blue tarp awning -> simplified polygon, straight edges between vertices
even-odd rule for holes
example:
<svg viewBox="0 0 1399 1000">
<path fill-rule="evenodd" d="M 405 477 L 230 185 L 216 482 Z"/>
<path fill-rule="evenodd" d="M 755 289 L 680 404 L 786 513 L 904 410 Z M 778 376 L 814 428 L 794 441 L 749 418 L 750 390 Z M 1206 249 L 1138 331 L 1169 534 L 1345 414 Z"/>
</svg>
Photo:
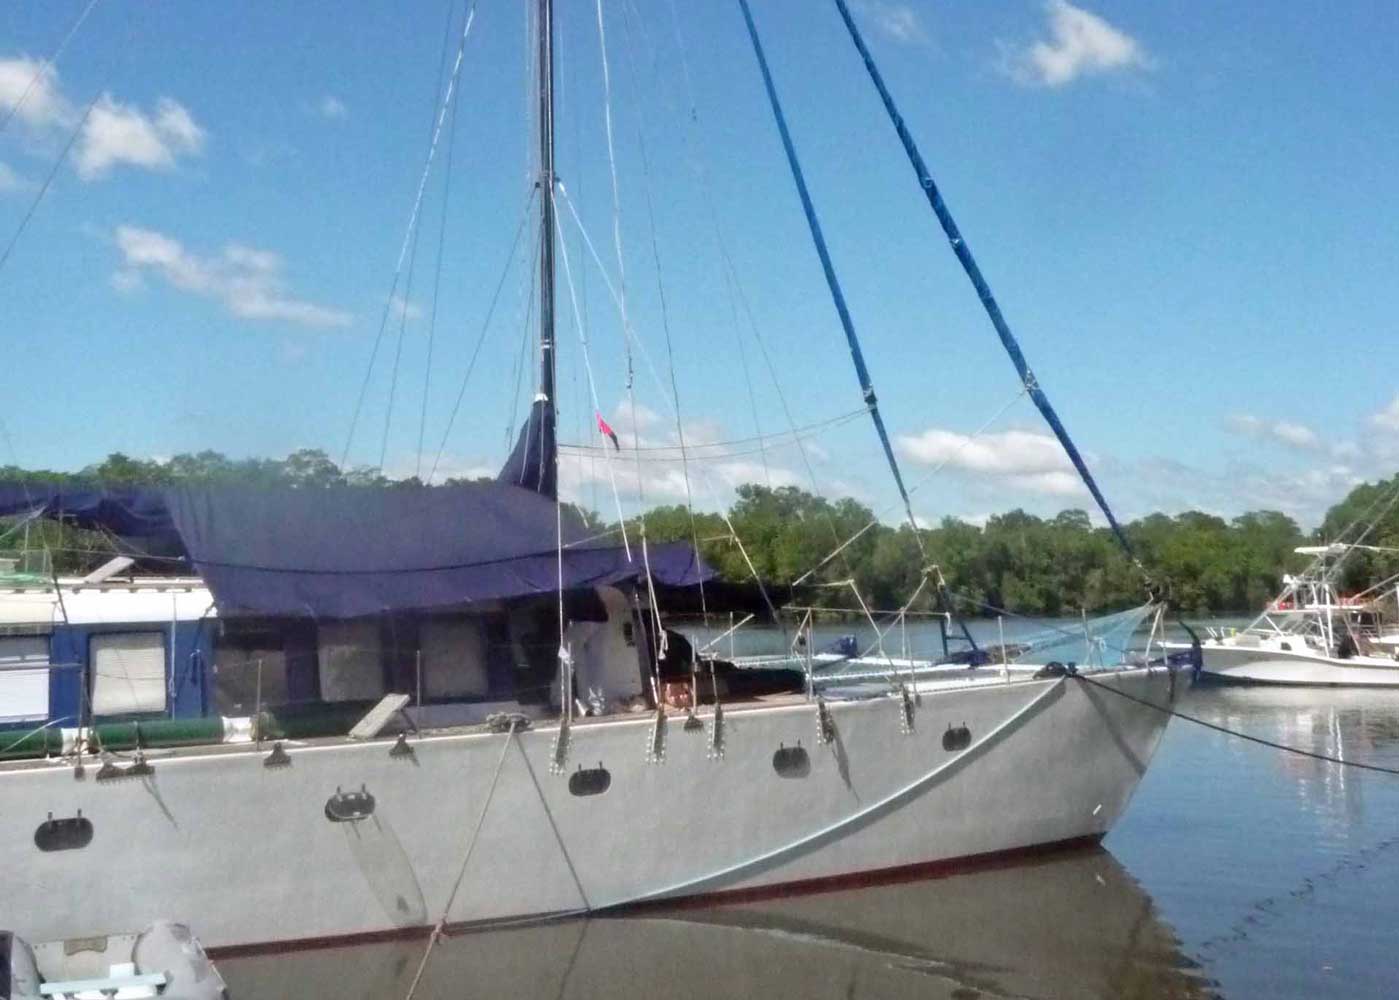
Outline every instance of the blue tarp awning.
<svg viewBox="0 0 1399 1000">
<path fill-rule="evenodd" d="M 346 618 L 404 610 L 423 610 L 554 592 L 641 580 L 646 575 L 640 552 L 589 538 L 585 525 L 573 510 L 535 492 L 506 483 L 490 482 L 438 487 L 390 487 L 272 488 L 200 485 L 157 488 L 91 486 L 79 488 L 0 484 L 0 515 L 40 510 L 43 516 L 64 518 L 86 527 L 103 527 L 125 538 L 178 542 L 194 568 L 208 583 L 221 614 Z M 691 586 L 713 576 L 688 543 L 651 545 L 650 566 L 656 583 L 671 587 Z"/>
</svg>

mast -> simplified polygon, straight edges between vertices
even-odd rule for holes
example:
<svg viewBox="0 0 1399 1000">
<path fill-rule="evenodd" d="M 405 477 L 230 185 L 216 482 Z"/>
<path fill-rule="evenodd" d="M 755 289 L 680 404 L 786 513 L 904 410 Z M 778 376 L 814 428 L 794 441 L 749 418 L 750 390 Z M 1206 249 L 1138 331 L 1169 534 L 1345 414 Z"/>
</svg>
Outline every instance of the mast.
<svg viewBox="0 0 1399 1000">
<path fill-rule="evenodd" d="M 550 430 L 545 441 L 541 441 L 541 460 L 551 471 L 556 465 L 557 457 L 552 429 L 556 424 L 555 373 L 556 368 L 555 311 L 554 110 L 553 0 L 538 0 L 538 47 L 539 77 L 538 98 L 540 167 L 538 180 L 541 198 L 540 271 L 540 353 L 539 402 L 543 411 L 539 415 Z M 553 485 L 555 478 L 552 472 L 545 479 Z M 556 495 L 556 488 L 549 493 Z"/>
<path fill-rule="evenodd" d="M 539 243 L 539 261 L 540 369 L 536 393 L 527 418 L 514 447 L 497 479 L 557 500 L 555 286 L 554 115 L 553 0 L 537 0 L 536 14 L 538 78 L 539 170 L 536 182 L 541 208 Z"/>
</svg>

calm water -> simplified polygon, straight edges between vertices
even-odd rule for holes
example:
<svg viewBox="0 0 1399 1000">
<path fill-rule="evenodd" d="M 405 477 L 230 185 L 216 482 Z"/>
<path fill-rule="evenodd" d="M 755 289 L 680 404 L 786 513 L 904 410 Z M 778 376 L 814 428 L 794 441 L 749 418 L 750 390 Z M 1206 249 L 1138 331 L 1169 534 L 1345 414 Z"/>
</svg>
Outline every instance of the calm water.
<svg viewBox="0 0 1399 1000">
<path fill-rule="evenodd" d="M 418 995 L 438 1000 L 478 997 L 591 997 L 932 998 L 1399 997 L 1399 777 L 1343 769 L 1252 745 L 1175 720 L 1128 813 L 1100 849 L 948 878 L 741 905 L 676 910 L 459 935 L 440 944 Z M 1310 750 L 1399 768 L 1399 692 L 1208 689 L 1192 693 L 1185 709 L 1211 721 Z M 220 962 L 235 998 L 404 997 L 423 942 L 395 943 Z"/>
</svg>

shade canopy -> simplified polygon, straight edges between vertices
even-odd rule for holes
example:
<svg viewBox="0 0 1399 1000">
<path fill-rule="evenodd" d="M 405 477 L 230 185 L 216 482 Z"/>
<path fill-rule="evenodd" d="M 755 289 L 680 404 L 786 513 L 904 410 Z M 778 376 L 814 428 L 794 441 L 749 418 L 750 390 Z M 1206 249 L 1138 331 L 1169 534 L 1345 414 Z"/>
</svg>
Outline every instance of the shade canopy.
<svg viewBox="0 0 1399 1000">
<path fill-rule="evenodd" d="M 577 512 L 533 491 L 506 483 L 490 482 L 437 487 L 387 487 L 275 488 L 197 485 L 157 488 L 92 486 L 79 488 L 0 484 L 0 515 L 35 512 L 144 542 L 176 542 L 211 590 L 221 614 L 346 618 L 406 610 L 425 610 L 643 580 L 647 571 L 640 552 L 591 538 Z M 650 570 L 656 583 L 669 587 L 693 586 L 713 576 L 688 543 L 671 543 L 649 547 Z"/>
</svg>

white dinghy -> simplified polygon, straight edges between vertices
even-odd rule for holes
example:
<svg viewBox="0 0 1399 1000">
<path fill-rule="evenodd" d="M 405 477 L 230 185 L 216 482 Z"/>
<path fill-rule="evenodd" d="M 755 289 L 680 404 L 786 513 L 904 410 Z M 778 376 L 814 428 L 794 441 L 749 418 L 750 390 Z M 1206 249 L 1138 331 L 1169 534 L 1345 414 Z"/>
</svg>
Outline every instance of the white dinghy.
<svg viewBox="0 0 1399 1000">
<path fill-rule="evenodd" d="M 141 932 L 31 943 L 7 931 L 0 931 L 0 1000 L 175 1000 L 229 1000 L 225 983 L 195 937 L 183 924 L 157 920 Z"/>
</svg>

